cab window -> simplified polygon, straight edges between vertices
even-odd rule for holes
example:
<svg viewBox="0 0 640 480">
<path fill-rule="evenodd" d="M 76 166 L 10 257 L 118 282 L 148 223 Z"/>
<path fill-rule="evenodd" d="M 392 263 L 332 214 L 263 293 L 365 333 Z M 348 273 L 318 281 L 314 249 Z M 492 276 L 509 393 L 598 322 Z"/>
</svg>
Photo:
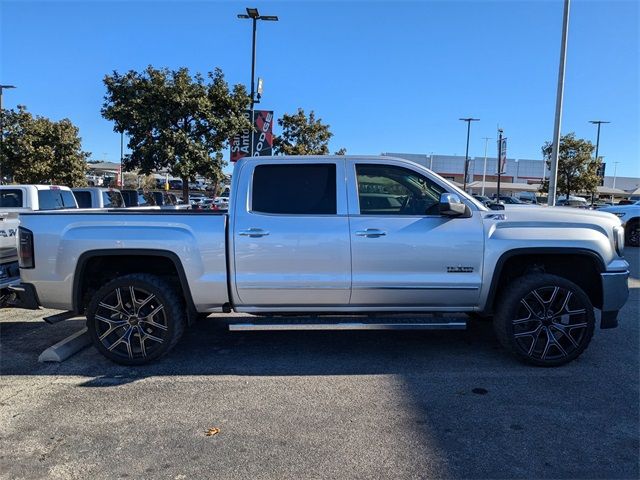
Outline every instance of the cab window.
<svg viewBox="0 0 640 480">
<path fill-rule="evenodd" d="M 370 164 L 358 164 L 356 168 L 360 214 L 365 215 L 438 215 L 439 196 L 447 191 L 427 178 L 409 169 L 395 166 Z"/>
<path fill-rule="evenodd" d="M 252 211 L 256 212 L 277 214 L 316 215 L 337 213 L 336 168 L 336 164 L 280 164 L 260 165 L 255 168 L 253 176 L 252 195 Z"/>
</svg>

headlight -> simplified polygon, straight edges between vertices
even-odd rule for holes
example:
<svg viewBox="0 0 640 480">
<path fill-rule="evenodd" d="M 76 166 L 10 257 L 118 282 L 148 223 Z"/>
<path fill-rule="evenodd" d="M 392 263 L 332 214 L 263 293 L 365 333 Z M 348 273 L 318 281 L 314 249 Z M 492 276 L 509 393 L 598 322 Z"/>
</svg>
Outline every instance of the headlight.
<svg viewBox="0 0 640 480">
<path fill-rule="evenodd" d="M 617 254 L 621 257 L 623 256 L 624 244 L 624 237 L 625 239 L 624 228 L 621 226 L 616 226 L 613 230 L 615 247 Z"/>
<path fill-rule="evenodd" d="M 623 212 L 617 212 L 615 213 L 614 213 L 617 217 L 622 218 L 620 217 L 624 217 L 625 213 Z"/>
</svg>

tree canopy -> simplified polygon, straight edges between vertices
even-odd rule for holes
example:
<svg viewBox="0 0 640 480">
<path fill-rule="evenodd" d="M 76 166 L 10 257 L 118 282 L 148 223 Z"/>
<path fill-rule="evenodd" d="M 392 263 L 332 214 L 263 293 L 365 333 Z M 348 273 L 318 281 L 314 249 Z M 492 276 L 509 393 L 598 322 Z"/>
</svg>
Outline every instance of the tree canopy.
<svg viewBox="0 0 640 480">
<path fill-rule="evenodd" d="M 16 110 L 3 110 L 3 139 L 0 159 L 3 176 L 12 177 L 15 182 L 31 184 L 61 184 L 71 186 L 86 186 L 86 160 L 91 154 L 82 150 L 78 128 L 67 118 L 56 122 L 45 117 L 32 115 L 23 105 L 19 105 Z"/>
<path fill-rule="evenodd" d="M 558 192 L 564 193 L 567 197 L 573 192 L 595 193 L 600 180 L 597 173 L 602 160 L 591 158 L 595 147 L 590 141 L 578 138 L 577 139 L 574 132 L 561 136 L 558 160 L 558 167 L 557 188 Z M 541 149 L 548 167 L 551 168 L 552 142 L 546 142 Z M 540 190 L 547 193 L 550 180 L 546 179 Z"/>
<path fill-rule="evenodd" d="M 333 135 L 328 124 L 323 124 L 321 119 L 316 117 L 313 110 L 307 116 L 302 108 L 298 108 L 297 114 L 283 114 L 282 118 L 278 119 L 278 124 L 282 129 L 282 133 L 274 138 L 274 150 L 276 154 L 291 155 L 324 155 L 329 154 L 329 141 Z M 346 149 L 342 148 L 335 154 L 342 155 L 346 154 Z"/>
<path fill-rule="evenodd" d="M 145 174 L 165 169 L 183 180 L 183 191 L 186 200 L 188 193 L 188 181 L 199 175 L 217 182 L 222 176 L 222 152 L 231 137 L 250 126 L 242 113 L 249 105 L 250 99 L 244 86 L 236 85 L 230 90 L 221 70 L 217 69 L 207 74 L 206 78 L 199 74 L 192 76 L 186 67 L 175 70 L 159 69 L 149 66 L 143 72 L 132 71 L 122 74 L 116 73 L 105 76 L 104 81 L 107 90 L 102 110 L 103 117 L 114 122 L 114 131 L 127 133 L 130 154 L 124 160 L 125 169 L 136 169 Z"/>
</svg>

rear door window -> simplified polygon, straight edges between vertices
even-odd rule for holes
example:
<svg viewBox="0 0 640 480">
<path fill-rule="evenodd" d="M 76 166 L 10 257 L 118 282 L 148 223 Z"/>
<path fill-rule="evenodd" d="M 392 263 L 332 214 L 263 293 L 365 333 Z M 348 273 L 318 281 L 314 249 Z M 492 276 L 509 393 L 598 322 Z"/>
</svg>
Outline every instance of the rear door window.
<svg viewBox="0 0 640 480">
<path fill-rule="evenodd" d="M 92 207 L 91 200 L 91 193 L 86 191 L 76 191 L 72 193 L 75 197 L 79 208 L 90 208 Z"/>
<path fill-rule="evenodd" d="M 270 165 L 259 165 L 254 169 L 252 191 L 252 211 L 262 213 L 308 215 L 337 214 L 336 175 L 336 164 L 272 164 Z"/>
<path fill-rule="evenodd" d="M 38 190 L 39 210 L 53 210 L 69 208 L 77 208 L 76 200 L 73 194 L 70 190 L 53 189 L 51 190 Z"/>
<path fill-rule="evenodd" d="M 18 189 L 4 189 L 0 191 L 0 207 L 9 208 L 18 208 L 23 206 L 23 194 L 22 190 Z"/>
</svg>

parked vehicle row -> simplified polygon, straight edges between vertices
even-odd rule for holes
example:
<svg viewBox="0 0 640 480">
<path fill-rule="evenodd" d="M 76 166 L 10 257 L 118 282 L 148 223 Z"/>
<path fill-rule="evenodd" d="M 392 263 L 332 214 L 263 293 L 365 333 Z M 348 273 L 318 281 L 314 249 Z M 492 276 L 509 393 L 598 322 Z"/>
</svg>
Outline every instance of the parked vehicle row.
<svg viewBox="0 0 640 480">
<path fill-rule="evenodd" d="M 498 340 L 516 357 L 533 365 L 558 366 L 577 358 L 588 346 L 596 326 L 595 308 L 600 310 L 600 328 L 616 328 L 618 312 L 628 298 L 628 264 L 623 257 L 624 233 L 620 219 L 609 213 L 568 209 L 520 208 L 492 211 L 441 177 L 408 160 L 385 157 L 281 157 L 252 157 L 236 164 L 233 176 L 231 209 L 228 214 L 166 211 L 88 210 L 25 213 L 19 230 L 21 285 L 14 288 L 26 308 L 42 306 L 69 311 L 66 316 L 85 315 L 93 344 L 105 357 L 122 364 L 143 364 L 163 356 L 175 346 L 188 323 L 202 314 L 232 311 L 270 315 L 269 319 L 229 324 L 232 330 L 465 328 L 464 317 L 413 321 L 372 318 L 345 321 L 331 317 L 289 322 L 288 314 L 365 315 L 387 312 L 454 313 L 492 316 Z"/>
</svg>

